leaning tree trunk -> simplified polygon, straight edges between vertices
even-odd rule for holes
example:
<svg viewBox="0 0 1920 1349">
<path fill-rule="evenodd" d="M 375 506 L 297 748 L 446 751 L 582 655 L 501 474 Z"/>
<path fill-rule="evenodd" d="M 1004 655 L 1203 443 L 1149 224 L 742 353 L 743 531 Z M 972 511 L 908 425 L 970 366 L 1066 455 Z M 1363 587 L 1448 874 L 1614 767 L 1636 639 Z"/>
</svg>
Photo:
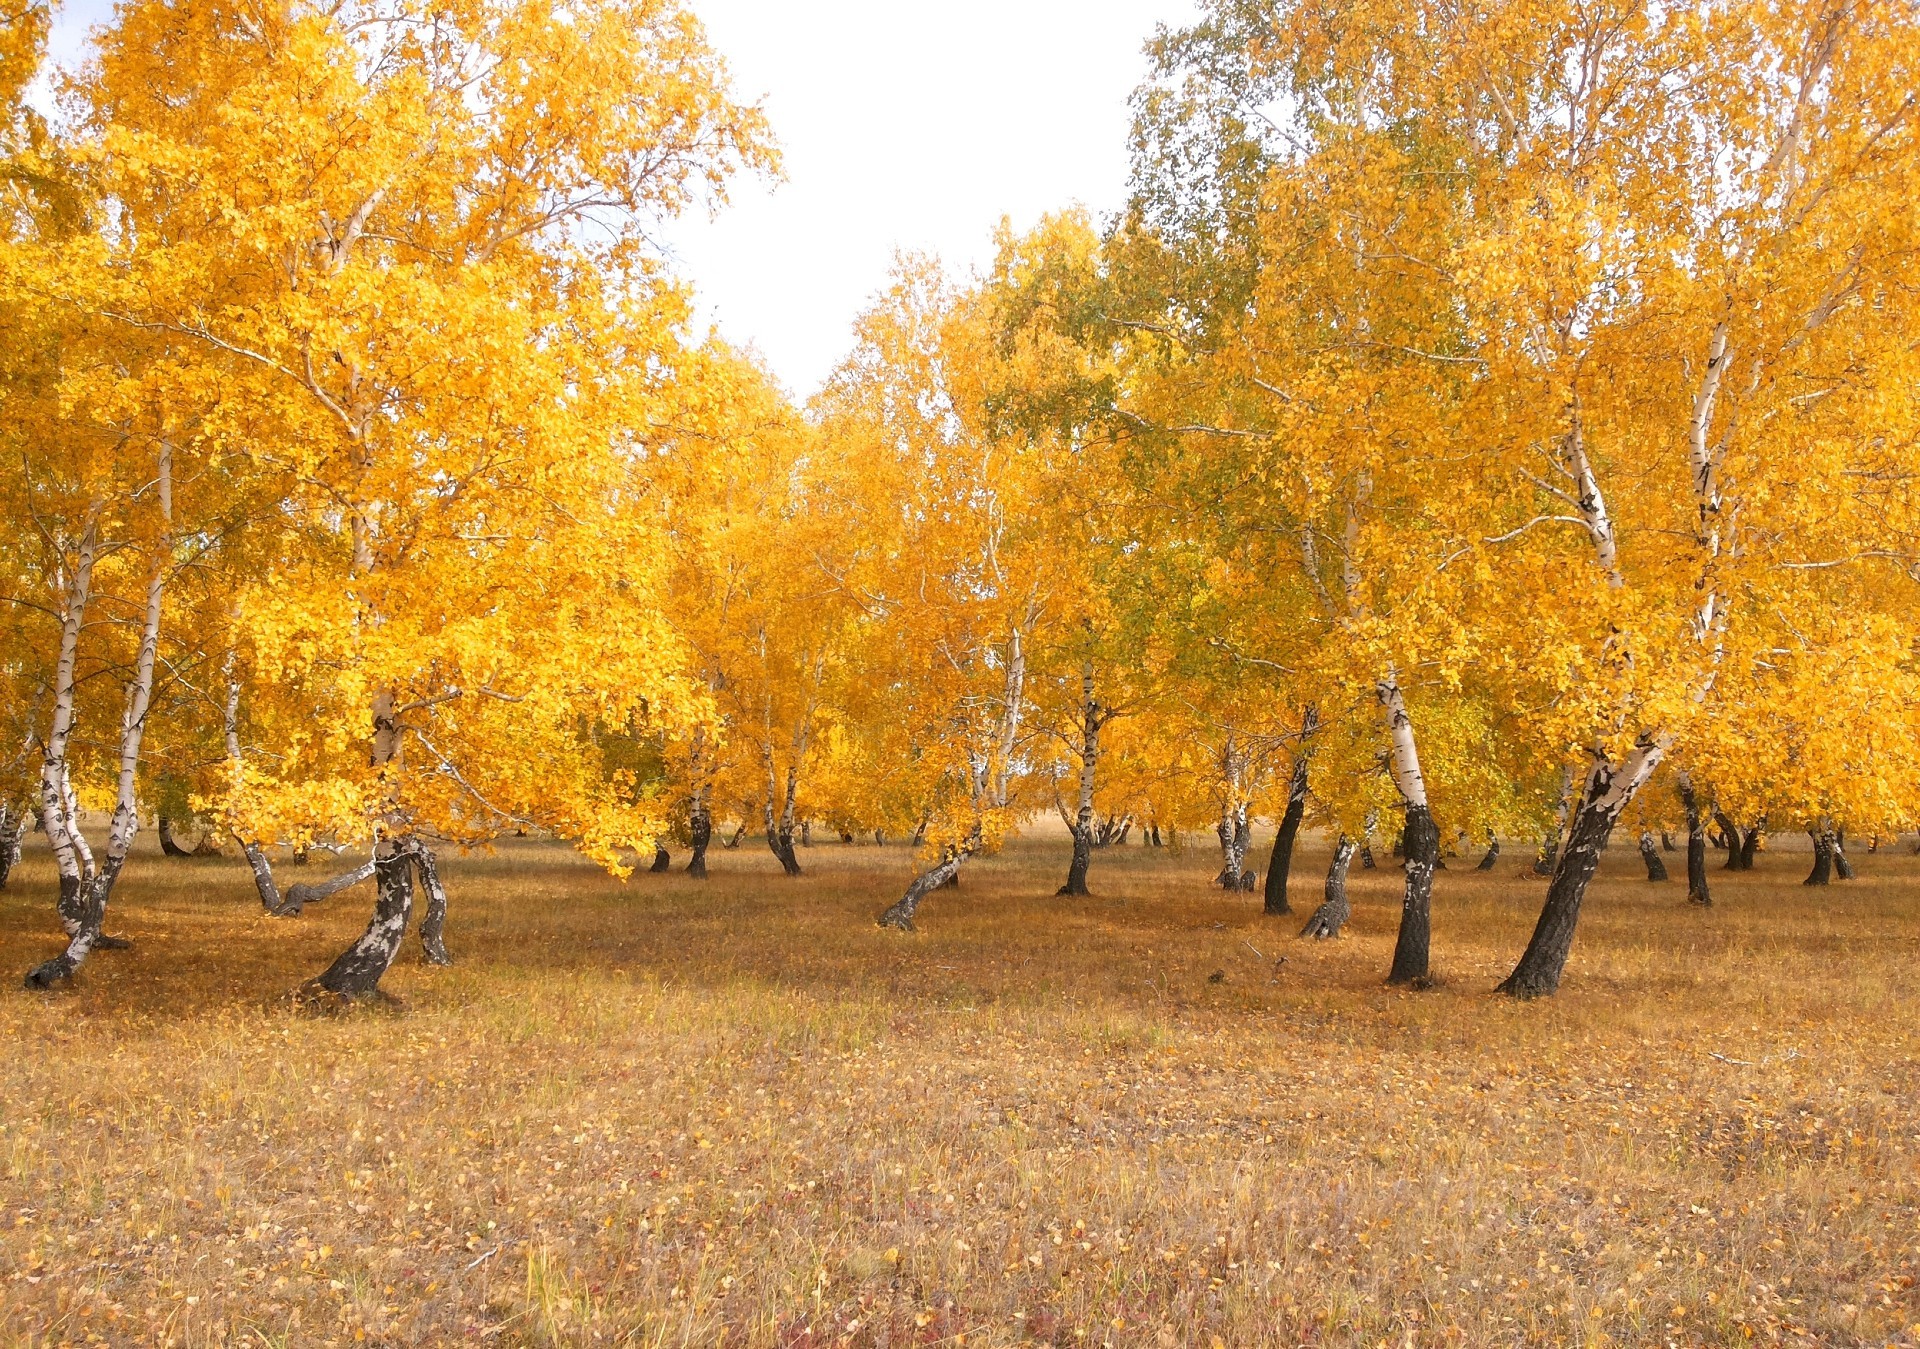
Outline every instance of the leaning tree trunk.
<svg viewBox="0 0 1920 1349">
<path fill-rule="evenodd" d="M 1338 935 L 1350 917 L 1350 906 L 1346 889 L 1348 870 L 1356 851 L 1356 843 L 1344 833 L 1338 837 L 1325 882 L 1323 900 L 1301 932 L 1302 937 L 1329 939 Z"/>
<path fill-rule="evenodd" d="M 375 865 L 378 884 L 378 898 L 368 928 L 310 986 L 352 1000 L 371 998 L 379 992 L 378 986 L 398 952 L 411 917 L 413 902 L 414 841 L 404 838 L 380 845 Z"/>
<path fill-rule="evenodd" d="M 656 848 L 654 858 L 649 869 L 650 873 L 664 873 L 671 870 L 671 855 L 668 849 L 662 844 L 656 842 Z"/>
<path fill-rule="evenodd" d="M 376 872 L 376 862 L 370 857 L 366 862 L 320 882 L 295 884 L 286 891 L 274 912 L 279 915 L 298 916 L 307 904 L 320 902 L 374 876 Z M 265 885 L 270 888 L 274 885 L 270 869 L 265 872 Z M 249 859 L 258 849 L 253 847 L 249 852 Z"/>
<path fill-rule="evenodd" d="M 173 834 L 171 818 L 163 813 L 156 816 L 156 831 L 163 855 L 168 857 L 183 858 L 193 855 L 178 844 Z"/>
<path fill-rule="evenodd" d="M 1706 822 L 1688 775 L 1681 773 L 1679 783 L 1679 789 L 1688 830 L 1687 851 L 1688 901 L 1704 907 L 1712 905 L 1707 867 L 1708 844 L 1706 834 Z"/>
<path fill-rule="evenodd" d="M 1308 787 L 1308 764 L 1303 750 L 1293 765 L 1287 804 L 1274 839 L 1264 889 L 1263 913 L 1269 916 L 1285 915 L 1291 913 L 1287 890 L 1292 856 L 1303 817 Z"/>
<path fill-rule="evenodd" d="M 1643 830 L 1639 839 L 1639 848 L 1647 873 L 1647 879 L 1651 882 L 1666 882 L 1670 877 L 1652 833 Z"/>
<path fill-rule="evenodd" d="M 1658 765 L 1665 752 L 1665 740 L 1642 736 L 1624 762 L 1617 766 L 1603 759 L 1595 764 L 1573 817 L 1537 925 L 1522 958 L 1498 990 L 1519 998 L 1549 996 L 1557 991 L 1571 947 L 1586 890 L 1597 868 L 1600 855 L 1617 820 Z"/>
<path fill-rule="evenodd" d="M 766 843 L 788 877 L 798 877 L 801 873 L 794 845 L 793 820 L 796 779 L 794 768 L 790 765 L 786 778 L 784 811 L 776 816 L 776 800 L 781 793 L 771 744 L 763 744 L 763 761 L 767 783 L 767 794 L 763 809 Z"/>
<path fill-rule="evenodd" d="M 1809 886 L 1823 886 L 1830 883 L 1832 874 L 1833 847 L 1831 832 L 1824 829 L 1809 830 L 1809 835 L 1813 842 L 1813 868 L 1802 884 Z"/>
<path fill-rule="evenodd" d="M 961 866 L 978 846 L 977 834 L 964 848 L 948 850 L 938 863 L 916 877 L 899 900 L 880 915 L 877 921 L 879 926 L 902 931 L 915 931 L 914 915 L 927 894 L 956 882 Z"/>
<path fill-rule="evenodd" d="M 447 911 L 447 895 L 437 869 L 437 856 L 429 847 L 421 844 L 416 847 L 415 862 L 421 886 L 427 897 L 427 905 L 419 931 L 425 960 L 430 964 L 447 967 L 453 963 L 444 942 L 444 930 Z"/>
<path fill-rule="evenodd" d="M 1491 872 L 1497 864 L 1501 850 L 1498 838 L 1490 832 L 1489 837 L 1489 847 L 1476 867 L 1478 872 Z"/>
<path fill-rule="evenodd" d="M 1750 871 L 1754 869 L 1756 851 L 1767 822 L 1763 817 L 1754 827 L 1746 832 L 1740 843 L 1740 871 Z"/>
</svg>

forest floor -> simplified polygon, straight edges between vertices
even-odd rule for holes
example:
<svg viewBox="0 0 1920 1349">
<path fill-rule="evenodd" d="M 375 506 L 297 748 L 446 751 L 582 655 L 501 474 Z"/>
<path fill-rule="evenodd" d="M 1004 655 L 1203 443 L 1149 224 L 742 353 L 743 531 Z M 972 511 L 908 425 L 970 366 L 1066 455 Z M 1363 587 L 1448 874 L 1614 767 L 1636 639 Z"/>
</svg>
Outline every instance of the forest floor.
<svg viewBox="0 0 1920 1349">
<path fill-rule="evenodd" d="M 711 881 L 641 874 L 621 885 L 556 846 L 524 843 L 448 863 L 454 969 L 425 967 L 412 940 L 386 981 L 399 1004 L 319 1016 L 286 997 L 360 930 L 371 900 L 363 887 L 289 921 L 263 918 L 238 860 L 135 858 L 109 922 L 136 947 L 97 954 L 68 991 L 31 995 L 9 974 L 0 1001 L 0 1338 L 10 1343 L 865 1345 L 1920 1344 L 1920 1073 L 1913 990 L 1920 954 L 1920 861 L 1903 848 L 1857 857 L 1859 881 L 1804 890 L 1805 853 L 1763 852 L 1753 874 L 1714 873 L 1715 907 L 1689 908 L 1680 882 L 1648 884 L 1630 845 L 1607 855 L 1559 997 L 1524 1006 L 1490 993 L 1523 946 L 1544 888 L 1514 855 L 1488 876 L 1457 860 L 1437 881 L 1434 989 L 1387 990 L 1399 874 L 1354 870 L 1351 933 L 1333 943 L 1298 941 L 1325 856 L 1310 845 L 1295 869 L 1295 916 L 1263 919 L 1257 897 L 1210 890 L 1213 853 L 1111 848 L 1096 854 L 1092 900 L 1057 899 L 1061 841 L 1016 842 L 925 903 L 918 935 L 881 931 L 871 921 L 911 874 L 907 849 L 815 845 L 792 882 L 753 841 L 714 855 Z M 30 853 L 0 901 L 0 944 L 16 973 L 55 950 L 45 850 Z"/>
</svg>

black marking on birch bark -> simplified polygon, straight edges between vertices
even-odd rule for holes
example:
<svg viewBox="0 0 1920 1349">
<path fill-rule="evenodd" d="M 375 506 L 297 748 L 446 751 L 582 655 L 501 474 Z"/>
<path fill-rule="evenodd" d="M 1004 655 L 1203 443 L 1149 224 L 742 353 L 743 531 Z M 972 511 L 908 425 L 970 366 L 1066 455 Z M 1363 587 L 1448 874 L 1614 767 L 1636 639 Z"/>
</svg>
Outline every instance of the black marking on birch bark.
<svg viewBox="0 0 1920 1349">
<path fill-rule="evenodd" d="M 427 963 L 447 967 L 453 963 L 444 942 L 444 931 L 447 912 L 447 894 L 438 872 L 436 854 L 424 844 L 418 844 L 415 851 L 415 864 L 427 902 L 420 929 L 422 948 Z"/>
<path fill-rule="evenodd" d="M 1413 805 L 1406 808 L 1402 840 L 1406 859 L 1401 920 L 1392 965 L 1386 982 L 1391 985 L 1425 986 L 1430 980 L 1431 893 L 1440 840 L 1439 832 L 1427 805 Z"/>
<path fill-rule="evenodd" d="M 398 952 L 411 916 L 413 901 L 413 841 L 404 839 L 388 844 L 376 860 L 377 900 L 367 929 L 312 983 L 312 987 L 352 1001 L 377 995 L 379 984 Z"/>
<path fill-rule="evenodd" d="M 1330 939 L 1338 935 L 1350 917 L 1350 906 L 1346 889 L 1347 874 L 1356 850 L 1355 842 L 1343 834 L 1338 837 L 1325 882 L 1323 900 L 1302 930 L 1301 936 L 1319 939 Z"/>
<path fill-rule="evenodd" d="M 1666 882 L 1670 877 L 1651 832 L 1642 831 L 1639 841 L 1639 848 L 1647 873 L 1647 879 L 1651 882 Z"/>
<path fill-rule="evenodd" d="M 1308 762 L 1303 755 L 1295 761 L 1290 779 L 1288 800 L 1273 843 L 1263 894 L 1263 913 L 1270 916 L 1286 915 L 1292 913 L 1287 892 L 1292 857 L 1303 818 L 1308 787 Z"/>
<path fill-rule="evenodd" d="M 671 869 L 671 855 L 669 851 L 664 845 L 657 843 L 655 853 L 649 872 L 656 874 L 666 872 Z"/>
</svg>

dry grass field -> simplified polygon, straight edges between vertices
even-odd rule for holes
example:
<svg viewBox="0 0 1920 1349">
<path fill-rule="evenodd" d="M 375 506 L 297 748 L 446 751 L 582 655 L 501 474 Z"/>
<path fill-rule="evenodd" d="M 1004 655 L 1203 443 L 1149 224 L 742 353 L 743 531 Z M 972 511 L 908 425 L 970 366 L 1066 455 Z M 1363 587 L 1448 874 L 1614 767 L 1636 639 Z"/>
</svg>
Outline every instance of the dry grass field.
<svg viewBox="0 0 1920 1349">
<path fill-rule="evenodd" d="M 10 1050 L 0 1074 L 0 1336 L 10 1343 L 858 1345 L 1920 1344 L 1920 1128 L 1913 985 L 1920 957 L 1920 862 L 1902 850 L 1860 857 L 1860 881 L 1804 891 L 1804 854 L 1763 853 L 1755 874 L 1714 874 L 1718 906 L 1689 909 L 1679 883 L 1647 885 L 1630 846 L 1609 854 L 1559 999 L 1520 1007 L 1488 992 L 1522 946 L 1543 888 L 1513 862 L 1484 877 L 1456 862 L 1437 884 L 1434 989 L 1387 991 L 1398 874 L 1356 871 L 1351 935 L 1319 945 L 1206 884 L 1214 856 L 1111 849 L 1097 855 L 1092 901 L 1053 898 L 1065 857 L 1058 841 L 1021 842 L 928 901 L 915 937 L 872 926 L 909 873 L 906 849 L 815 845 L 793 882 L 753 843 L 715 855 L 711 882 L 641 875 L 623 886 L 546 844 L 451 861 L 453 970 L 424 967 L 412 942 L 387 981 L 402 1005 L 317 1016 L 286 999 L 363 924 L 370 897 L 355 891 L 292 921 L 261 918 L 240 862 L 139 857 L 121 884 L 117 922 L 137 948 L 97 955 L 70 991 L 31 996 L 8 974 L 0 1012 Z M 53 949 L 45 852 L 31 853 L 0 902 L 0 947 L 16 972 Z M 1317 895 L 1322 855 L 1310 848 L 1297 873 L 1296 906 Z"/>
</svg>

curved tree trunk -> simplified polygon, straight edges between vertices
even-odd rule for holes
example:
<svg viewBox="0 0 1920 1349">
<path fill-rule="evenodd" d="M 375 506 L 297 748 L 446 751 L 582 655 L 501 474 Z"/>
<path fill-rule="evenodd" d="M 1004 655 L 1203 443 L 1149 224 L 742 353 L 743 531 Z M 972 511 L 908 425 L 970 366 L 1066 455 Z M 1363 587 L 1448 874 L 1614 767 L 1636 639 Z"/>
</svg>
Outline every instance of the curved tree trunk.
<svg viewBox="0 0 1920 1349">
<path fill-rule="evenodd" d="M 1342 833 L 1338 838 L 1325 882 L 1323 900 L 1300 933 L 1303 938 L 1330 939 L 1338 935 L 1350 917 L 1350 906 L 1346 889 L 1348 871 L 1356 850 L 1355 842 Z"/>
<path fill-rule="evenodd" d="M 1490 832 L 1488 849 L 1476 866 L 1476 870 L 1480 872 L 1491 872 L 1497 864 L 1501 852 L 1499 839 Z"/>
<path fill-rule="evenodd" d="M 376 875 L 376 864 L 370 857 L 367 861 L 320 882 L 296 884 L 288 888 L 274 913 L 294 917 L 301 913 L 307 904 L 320 902 Z M 266 874 L 266 885 L 271 888 L 273 880 L 270 868 Z"/>
<path fill-rule="evenodd" d="M 1740 843 L 1740 870 L 1749 871 L 1754 869 L 1757 848 L 1766 827 L 1766 821 L 1764 816 L 1754 827 L 1746 832 Z"/>
<path fill-rule="evenodd" d="M 663 844 L 656 842 L 655 854 L 649 869 L 650 873 L 657 874 L 670 871 L 672 861 L 670 852 Z"/>
<path fill-rule="evenodd" d="M 448 966 L 453 963 L 444 942 L 444 930 L 447 911 L 447 895 L 437 869 L 437 855 L 424 844 L 417 844 L 414 857 L 421 887 L 428 899 L 420 930 L 421 943 L 426 962 L 438 966 Z"/>
<path fill-rule="evenodd" d="M 1824 829 L 1808 830 L 1813 843 L 1813 860 L 1812 869 L 1802 884 L 1809 886 L 1823 886 L 1830 883 L 1832 872 L 1833 847 L 1831 833 Z"/>
<path fill-rule="evenodd" d="M 379 984 L 398 952 L 411 916 L 413 900 L 414 841 L 405 838 L 381 844 L 376 855 L 377 899 L 372 918 L 364 932 L 311 985 L 344 998 L 356 1000 L 376 996 Z"/>
<path fill-rule="evenodd" d="M 179 846 L 173 834 L 171 818 L 163 813 L 156 816 L 156 831 L 163 855 L 176 858 L 184 858 L 192 855 L 189 851 Z"/>
<path fill-rule="evenodd" d="M 1303 818 L 1308 786 L 1308 763 L 1303 749 L 1295 760 L 1290 778 L 1288 800 L 1273 843 L 1264 890 L 1263 913 L 1269 916 L 1279 916 L 1291 913 L 1287 890 L 1292 855 Z"/>
<path fill-rule="evenodd" d="M 1726 841 L 1727 858 L 1723 870 L 1738 871 L 1742 869 L 1741 843 L 1741 833 L 1737 825 L 1716 805 L 1712 808 L 1711 816 Z"/>
<path fill-rule="evenodd" d="M 1619 816 L 1656 769 L 1665 752 L 1665 741 L 1643 735 L 1630 755 L 1618 766 L 1604 760 L 1597 762 L 1587 780 L 1580 804 L 1575 813 L 1539 919 L 1525 953 L 1498 990 L 1520 998 L 1548 997 L 1557 991 L 1571 947 L 1584 895 L 1598 865 L 1599 857 Z"/>
<path fill-rule="evenodd" d="M 1704 907 L 1712 904 L 1707 871 L 1707 858 L 1708 846 L 1705 821 L 1688 774 L 1682 773 L 1679 778 L 1679 789 L 1688 830 L 1687 855 L 1688 901 Z"/>
<path fill-rule="evenodd" d="M 1647 879 L 1651 882 L 1665 882 L 1670 878 L 1651 831 L 1642 831 L 1639 841 L 1639 848 L 1647 873 Z"/>
<path fill-rule="evenodd" d="M 1677 850 L 1671 832 L 1662 829 L 1659 836 L 1661 848 L 1663 852 L 1671 853 Z"/>
</svg>

